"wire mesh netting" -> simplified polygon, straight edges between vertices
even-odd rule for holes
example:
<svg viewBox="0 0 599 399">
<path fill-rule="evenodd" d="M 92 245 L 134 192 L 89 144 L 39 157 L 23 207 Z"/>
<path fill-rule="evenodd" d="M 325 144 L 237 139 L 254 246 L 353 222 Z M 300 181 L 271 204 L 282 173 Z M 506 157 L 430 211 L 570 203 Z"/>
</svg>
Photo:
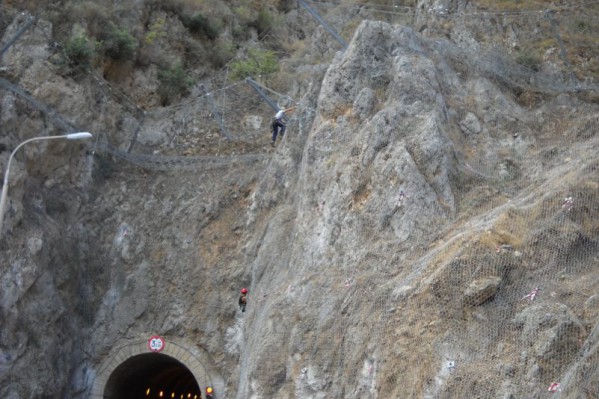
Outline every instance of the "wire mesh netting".
<svg viewBox="0 0 599 399">
<path fill-rule="evenodd" d="M 459 188 L 462 208 L 456 217 L 472 216 L 472 221 L 460 228 L 456 223 L 440 234 L 447 239 L 433 247 L 415 245 L 400 258 L 384 262 L 371 254 L 358 261 L 350 258 L 328 271 L 318 282 L 330 292 L 308 297 L 306 305 L 327 315 L 335 308 L 339 317 L 331 318 L 297 314 L 288 347 L 271 347 L 263 353 L 255 372 L 270 376 L 274 388 L 287 378 L 285 353 L 307 352 L 308 363 L 317 364 L 334 379 L 356 381 L 360 395 L 383 398 L 403 397 L 401 392 L 410 392 L 413 397 L 450 398 L 543 397 L 548 391 L 574 389 L 574 385 L 591 398 L 599 391 L 598 361 L 585 344 L 597 306 L 596 293 L 582 280 L 596 281 L 598 191 L 596 154 L 579 157 L 578 161 L 587 168 L 571 178 L 567 168 L 556 179 L 542 183 L 542 201 L 514 198 L 528 206 L 512 207 L 508 199 L 538 176 L 524 176 L 506 155 L 501 162 L 457 148 L 458 168 L 467 183 Z M 522 92 L 548 93 L 596 91 L 599 48 L 596 39 L 599 9 L 597 1 L 549 10 L 475 11 L 440 9 L 418 13 L 414 8 L 396 5 L 311 2 L 339 32 L 347 31 L 346 26 L 364 19 L 376 19 L 420 28 L 428 23 L 430 31 L 446 32 L 456 24 L 475 32 L 478 47 L 453 50 L 439 46 L 438 54 L 458 66 L 492 77 Z M 144 112 L 128 96 L 95 75 L 98 86 L 139 119 L 139 129 L 159 129 L 161 118 L 175 121 L 168 129 L 170 156 L 138 153 L 99 142 L 95 148 L 147 169 L 166 170 L 225 167 L 244 162 L 259 162 L 269 156 L 258 145 L 253 153 L 205 154 L 201 146 L 219 149 L 220 142 L 261 143 L 268 141 L 273 108 L 264 95 L 280 108 L 302 103 L 268 87 L 267 80 L 257 79 L 263 95 L 245 81 L 228 83 L 225 76 L 205 81 L 197 87 L 197 96 L 184 103 Z M 552 137 L 536 134 L 549 159 L 553 157 L 551 146 L 568 148 L 571 137 L 591 139 L 599 129 L 599 116 L 569 121 L 564 114 L 564 129 L 554 125 Z M 66 131 L 75 129 L 68 121 L 18 87 L 2 79 L 2 87 L 15 93 Z M 376 234 L 386 222 L 365 216 L 356 220 L 356 230 Z M 354 351 L 358 329 L 371 331 L 372 350 Z M 303 108 L 308 115 L 292 115 L 289 124 L 290 131 L 306 125 L 315 110 Z M 510 35 L 521 25 L 536 27 L 527 38 Z M 581 372 L 569 378 L 570 367 L 576 358 L 584 359 Z M 364 314 L 369 323 L 354 324 L 349 314 Z M 323 360 L 318 348 L 332 347 L 333 356 Z M 313 254 L 314 269 L 327 266 L 326 261 Z M 370 253 L 395 248 L 373 243 Z M 584 143 L 568 150 L 575 154 L 585 154 Z M 343 10 L 350 10 L 353 19 L 335 17 Z M 555 70 L 541 69 L 547 59 L 552 60 Z M 408 209 L 414 198 L 407 196 L 400 206 Z M 485 198 L 486 203 L 466 203 L 477 197 Z M 378 348 L 377 343 L 394 341 L 389 347 Z M 388 283 L 391 279 L 404 281 L 400 287 Z M 275 331 L 285 343 L 286 331 Z M 312 373 L 298 364 L 299 373 Z M 293 296 L 292 283 L 284 289 Z M 445 384 L 440 392 L 436 380 Z M 416 279 L 425 281 L 416 289 Z M 499 35 L 505 42 L 494 40 Z"/>
</svg>

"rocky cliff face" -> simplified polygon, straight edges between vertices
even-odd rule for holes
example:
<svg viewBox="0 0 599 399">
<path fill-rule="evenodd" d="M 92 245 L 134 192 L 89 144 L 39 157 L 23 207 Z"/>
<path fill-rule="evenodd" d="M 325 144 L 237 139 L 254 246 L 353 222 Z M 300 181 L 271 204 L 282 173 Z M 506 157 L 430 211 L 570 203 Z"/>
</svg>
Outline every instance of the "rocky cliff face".
<svg viewBox="0 0 599 399">
<path fill-rule="evenodd" d="M 562 398 L 594 397 L 598 387 L 599 325 L 596 294 L 599 193 L 596 155 L 599 108 L 578 99 L 576 93 L 544 93 L 543 101 L 528 109 L 517 102 L 514 89 L 449 41 L 428 39 L 409 28 L 364 21 L 345 52 L 339 52 L 323 76 L 316 67 L 308 80 L 300 83 L 302 96 L 284 140 L 271 155 L 243 163 L 233 156 L 225 167 L 159 172 L 141 169 L 90 146 L 59 144 L 30 148 L 16 160 L 10 181 L 10 204 L 2 241 L 0 395 L 10 398 L 89 397 L 94 381 L 116 342 L 159 334 L 168 340 L 183 339 L 203 353 L 219 398 L 541 398 L 553 381 L 560 381 Z M 68 115 L 69 98 L 78 99 L 75 125 L 91 130 L 117 125 L 131 117 L 106 96 L 45 71 L 43 57 L 25 58 L 31 51 L 17 45 L 8 58 L 19 74 L 10 75 L 39 99 Z M 34 132 L 53 131 L 27 101 L 6 90 L 2 103 L 2 126 L 15 128 L 2 139 L 7 150 Z M 237 292 L 244 285 L 250 292 L 246 313 L 238 312 Z M 125 142 L 115 128 L 106 134 L 123 148 Z M 39 85 L 24 78 L 38 74 L 44 77 Z M 1 152 L 4 166 L 10 152 Z M 140 141 L 150 131 L 140 129 Z"/>
<path fill-rule="evenodd" d="M 410 30 L 379 23 L 364 23 L 358 30 L 348 50 L 335 59 L 323 81 L 312 127 L 305 138 L 292 139 L 277 156 L 289 159 L 282 170 L 283 182 L 271 176 L 265 192 L 281 191 L 294 193 L 268 219 L 252 269 L 252 289 L 258 298 L 269 295 L 245 317 L 247 378 L 243 378 L 239 397 L 507 397 L 540 396 L 548 380 L 569 378 L 583 380 L 577 360 L 580 354 L 590 362 L 593 343 L 585 337 L 597 328 L 590 283 L 596 281 L 595 227 L 584 227 L 596 205 L 584 204 L 577 210 L 561 203 L 564 197 L 593 198 L 597 193 L 592 140 L 582 145 L 564 145 L 564 137 L 585 136 L 597 126 L 596 109 L 564 94 L 533 112 L 518 105 L 510 92 L 489 77 L 468 71 L 465 77 L 456 67 L 465 55 L 449 43 L 427 40 Z M 521 298 L 538 286 L 545 294 L 530 304 Z M 561 395 L 575 397 L 581 391 L 572 385 Z M 285 379 L 271 380 L 274 370 L 285 370 Z M 261 208 L 266 208 L 259 189 L 254 196 Z M 302 154 L 294 158 L 295 141 Z M 571 121 L 559 127 L 557 118 Z"/>
</svg>

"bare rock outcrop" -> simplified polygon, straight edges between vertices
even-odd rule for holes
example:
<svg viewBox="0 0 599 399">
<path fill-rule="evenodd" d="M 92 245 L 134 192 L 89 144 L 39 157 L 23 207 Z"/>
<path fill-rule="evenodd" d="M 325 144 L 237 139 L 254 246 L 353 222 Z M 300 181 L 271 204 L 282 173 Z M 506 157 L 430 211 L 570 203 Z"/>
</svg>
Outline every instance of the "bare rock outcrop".
<svg viewBox="0 0 599 399">
<path fill-rule="evenodd" d="M 547 391 L 546 382 L 560 377 L 572 399 L 597 378 L 598 333 L 595 291 L 599 186 L 596 181 L 596 106 L 565 95 L 532 112 L 518 105 L 511 90 L 485 71 L 470 67 L 465 53 L 449 41 L 426 38 L 411 28 L 368 21 L 361 24 L 346 51 L 337 53 L 321 82 L 321 65 L 307 70 L 310 80 L 283 142 L 261 161 L 241 166 L 233 155 L 219 168 L 147 170 L 80 147 L 48 146 L 48 162 L 32 167 L 33 150 L 17 162 L 11 192 L 9 239 L 2 241 L 1 293 L 0 395 L 14 399 L 40 396 L 86 398 L 97 374 L 116 341 L 154 334 L 186 339 L 195 350 L 207 353 L 213 380 L 219 382 L 219 396 L 230 398 L 482 398 L 539 397 Z M 8 59 L 25 69 L 12 77 L 30 86 L 43 71 L 36 95 L 62 112 L 73 111 L 74 123 L 92 128 L 110 126 L 107 136 L 121 147 L 128 142 L 118 127 L 138 129 L 137 119 L 90 84 L 52 75 L 44 66 L 45 51 L 15 47 Z M 147 146 L 168 146 L 167 132 L 181 122 L 156 113 L 140 140 Z M 2 121 L 15 127 L 28 111 L 12 93 L 5 93 L 0 114 Z M 22 128 L 1 143 L 12 148 L 34 127 L 46 132 L 42 118 L 27 118 Z M 249 303 L 243 315 L 237 308 L 237 294 L 241 286 L 249 288 Z M 422 1 L 418 4 L 460 9 L 466 2 Z M 65 167 L 51 154 L 68 152 L 69 166 Z M 522 298 L 535 286 L 543 287 L 535 300 Z M 320 36 L 315 47 L 330 51 L 329 39 Z M 30 41 L 40 47 L 42 23 Z M 563 197 L 575 196 L 573 208 L 563 208 Z M 28 63 L 27 50 L 41 55 Z"/>
<path fill-rule="evenodd" d="M 468 306 L 478 306 L 493 298 L 499 289 L 499 286 L 501 282 L 501 278 L 497 276 L 493 276 L 482 279 L 475 280 L 470 284 L 464 293 L 464 303 Z"/>
<path fill-rule="evenodd" d="M 562 304 L 550 305 L 535 305 L 527 307 L 514 318 L 513 323 L 521 332 L 520 338 L 527 349 L 522 353 L 526 358 L 528 377 L 533 379 L 553 377 L 545 375 L 549 369 L 553 372 L 562 365 L 569 364 L 578 351 L 580 340 L 584 333 L 584 328 L 574 313 L 566 306 Z"/>
</svg>

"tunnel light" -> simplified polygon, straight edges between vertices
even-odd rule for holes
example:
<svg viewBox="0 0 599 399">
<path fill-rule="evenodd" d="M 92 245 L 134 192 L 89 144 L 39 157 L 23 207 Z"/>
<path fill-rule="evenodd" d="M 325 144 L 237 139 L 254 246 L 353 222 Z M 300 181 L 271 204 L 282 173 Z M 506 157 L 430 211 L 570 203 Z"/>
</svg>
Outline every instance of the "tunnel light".
<svg viewBox="0 0 599 399">
<path fill-rule="evenodd" d="M 171 395 L 171 398 L 175 398 L 175 394 L 174 391 Z"/>
<path fill-rule="evenodd" d="M 146 392 L 146 396 L 149 396 L 150 394 L 150 388 L 147 388 Z"/>
<path fill-rule="evenodd" d="M 159 393 L 159 397 L 162 398 L 163 396 L 163 391 L 160 391 Z"/>
</svg>

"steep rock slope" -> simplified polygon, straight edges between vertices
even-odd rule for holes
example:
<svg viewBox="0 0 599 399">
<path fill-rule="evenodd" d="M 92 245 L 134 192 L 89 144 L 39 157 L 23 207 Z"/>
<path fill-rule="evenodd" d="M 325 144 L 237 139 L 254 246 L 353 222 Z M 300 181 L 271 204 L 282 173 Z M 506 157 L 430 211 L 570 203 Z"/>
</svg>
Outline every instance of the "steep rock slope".
<svg viewBox="0 0 599 399">
<path fill-rule="evenodd" d="M 525 110 L 514 101 L 514 96 L 484 71 L 462 70 L 469 60 L 448 42 L 425 39 L 407 28 L 394 28 L 383 23 L 365 22 L 360 26 L 348 50 L 335 59 L 323 81 L 312 127 L 306 138 L 291 136 L 255 195 L 256 261 L 248 262 L 255 301 L 245 318 L 241 384 L 236 397 L 310 397 L 540 397 L 554 379 L 584 379 L 577 353 L 593 364 L 595 340 L 588 334 L 597 329 L 596 312 L 582 312 L 579 303 L 594 303 L 592 286 L 597 282 L 597 224 L 590 221 L 597 206 L 596 143 L 597 109 L 563 94 L 536 111 Z M 575 397 L 596 382 L 596 375 L 582 388 L 573 382 L 562 391 L 563 397 Z M 521 298 L 538 286 L 544 293 L 528 308 Z M 273 209 L 265 197 L 275 191 L 285 198 Z M 585 203 L 570 209 L 561 199 L 570 195 Z"/>
<path fill-rule="evenodd" d="M 543 106 L 532 110 L 519 106 L 510 90 L 447 41 L 428 40 L 408 28 L 367 21 L 360 26 L 346 53 L 338 53 L 323 79 L 313 72 L 286 137 L 272 157 L 245 166 L 233 162 L 225 168 L 162 172 L 145 171 L 108 157 L 73 148 L 73 165 L 49 179 L 47 173 L 61 163 L 53 157 L 47 168 L 21 167 L 11 189 L 11 238 L 3 241 L 2 298 L 1 394 L 7 397 L 87 397 L 99 368 L 116 342 L 155 334 L 186 339 L 205 353 L 221 397 L 251 398 L 542 397 L 553 379 L 562 382 L 562 397 L 584 397 L 597 383 L 598 313 L 596 309 L 598 183 L 596 153 L 597 107 L 578 101 L 575 95 L 549 93 Z M 117 105 L 94 91 L 60 81 L 56 85 L 78 99 L 77 124 L 94 127 L 114 126 L 123 116 Z M 31 111 L 9 94 L 2 103 L 3 121 L 17 126 L 17 117 Z M 53 105 L 66 106 L 45 82 L 36 94 Z M 239 287 L 250 288 L 250 302 L 244 315 L 235 306 Z M 27 77 L 46 69 L 20 61 Z M 35 130 L 44 131 L 42 118 L 27 119 Z M 125 141 L 113 127 L 110 138 L 119 145 Z M 65 153 L 64 146 L 48 146 L 51 154 Z M 535 301 L 522 297 L 539 287 Z M 9 144 L 29 134 L 20 129 Z M 562 202 L 572 196 L 572 207 Z M 98 113 L 97 97 L 104 100 Z"/>
</svg>

